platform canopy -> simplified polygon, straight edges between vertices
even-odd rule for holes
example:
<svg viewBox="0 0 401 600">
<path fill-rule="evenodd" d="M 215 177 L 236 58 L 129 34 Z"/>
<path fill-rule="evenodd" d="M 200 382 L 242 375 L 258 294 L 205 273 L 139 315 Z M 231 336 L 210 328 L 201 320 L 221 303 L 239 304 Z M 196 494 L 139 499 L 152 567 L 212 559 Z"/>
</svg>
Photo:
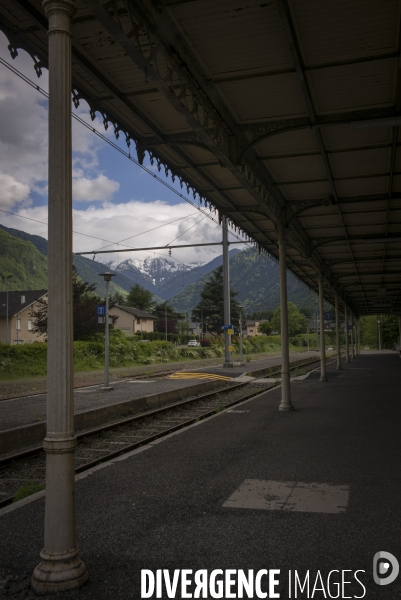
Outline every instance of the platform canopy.
<svg viewBox="0 0 401 600">
<path fill-rule="evenodd" d="M 90 107 L 134 147 L 141 162 L 147 152 L 163 172 L 178 177 L 190 194 L 196 192 L 271 255 L 277 256 L 278 228 L 286 228 L 289 269 L 313 289 L 317 289 L 318 272 L 324 271 L 326 299 L 333 299 L 335 292 L 356 314 L 401 313 L 401 179 L 400 0 L 76 0 L 77 11 L 72 23 L 74 103 L 85 98 Z M 11 54 L 21 47 L 32 54 L 37 72 L 47 64 L 47 20 L 39 0 L 1 0 L 0 26 L 10 41 Z"/>
</svg>

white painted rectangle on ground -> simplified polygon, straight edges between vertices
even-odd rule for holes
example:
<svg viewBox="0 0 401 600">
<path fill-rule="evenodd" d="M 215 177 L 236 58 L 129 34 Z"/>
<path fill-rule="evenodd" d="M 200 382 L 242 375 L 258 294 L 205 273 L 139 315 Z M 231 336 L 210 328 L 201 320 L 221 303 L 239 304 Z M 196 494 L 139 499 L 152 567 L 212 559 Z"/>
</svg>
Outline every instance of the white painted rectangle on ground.
<svg viewBox="0 0 401 600">
<path fill-rule="evenodd" d="M 337 486 L 326 484 L 315 483 L 279 481 L 266 481 L 254 479 L 246 479 L 241 485 L 223 505 L 225 507 L 251 509 L 290 511 L 297 512 L 334 513 L 344 512 L 347 508 L 349 496 L 349 486 L 343 485 Z"/>
</svg>

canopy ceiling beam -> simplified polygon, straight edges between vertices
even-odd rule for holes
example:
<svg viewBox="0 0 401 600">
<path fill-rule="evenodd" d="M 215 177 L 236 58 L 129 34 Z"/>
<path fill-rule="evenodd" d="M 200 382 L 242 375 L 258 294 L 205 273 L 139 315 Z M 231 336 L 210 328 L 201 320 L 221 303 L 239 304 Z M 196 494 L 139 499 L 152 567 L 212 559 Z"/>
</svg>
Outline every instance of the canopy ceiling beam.
<svg viewBox="0 0 401 600">
<path fill-rule="evenodd" d="M 344 217 L 338 199 L 336 187 L 334 181 L 332 170 L 328 159 L 321 132 L 319 128 L 315 126 L 317 122 L 314 108 L 307 80 L 305 75 L 303 61 L 290 11 L 286 0 L 276 0 L 278 10 L 293 60 L 303 96 L 308 110 L 310 120 L 313 125 L 318 144 L 331 190 L 344 233 L 344 237 L 348 244 L 350 254 L 354 264 L 355 271 L 359 281 L 358 271 L 351 245 L 348 239 L 348 233 Z M 362 293 L 364 292 L 360 283 Z"/>
</svg>

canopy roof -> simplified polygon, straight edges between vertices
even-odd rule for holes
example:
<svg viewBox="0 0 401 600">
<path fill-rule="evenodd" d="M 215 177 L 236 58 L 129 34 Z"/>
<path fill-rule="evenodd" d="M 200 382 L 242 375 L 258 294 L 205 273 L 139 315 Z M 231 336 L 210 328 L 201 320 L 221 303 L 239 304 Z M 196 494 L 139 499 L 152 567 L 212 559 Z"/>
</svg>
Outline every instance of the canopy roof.
<svg viewBox="0 0 401 600">
<path fill-rule="evenodd" d="M 106 122 L 135 145 L 141 162 L 146 151 L 157 164 L 201 196 L 272 255 L 277 256 L 278 226 L 287 229 L 289 269 L 313 289 L 317 289 L 317 272 L 324 271 L 326 299 L 333 299 L 335 290 L 357 315 L 401 311 L 401 252 L 400 55 L 400 0 L 389 0 L 219 0 L 76 0 L 77 11 L 72 24 L 74 100 L 87 99 L 93 113 L 100 112 Z M 47 63 L 46 19 L 39 0 L 1 0 L 0 26 L 9 38 L 12 53 L 21 46 L 32 54 L 37 71 Z"/>
</svg>

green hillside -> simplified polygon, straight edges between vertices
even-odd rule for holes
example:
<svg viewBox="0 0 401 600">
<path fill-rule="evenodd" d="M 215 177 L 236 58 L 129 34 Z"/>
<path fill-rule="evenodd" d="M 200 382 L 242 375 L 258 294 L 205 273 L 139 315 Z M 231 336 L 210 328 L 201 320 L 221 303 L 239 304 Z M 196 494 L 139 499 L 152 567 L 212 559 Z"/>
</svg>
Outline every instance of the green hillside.
<svg viewBox="0 0 401 600">
<path fill-rule="evenodd" d="M 47 289 L 47 260 L 45 256 L 39 252 L 35 246 L 30 242 L 24 241 L 8 233 L 4 230 L 0 228 L 0 273 L 4 277 L 0 277 L 0 290 L 5 291 L 8 285 L 9 290 L 22 290 Z M 8 275 L 13 275 L 7 284 L 3 278 Z"/>
<path fill-rule="evenodd" d="M 245 308 L 246 312 L 251 312 L 276 309 L 280 302 L 279 287 L 279 269 L 277 263 L 268 259 L 251 248 L 240 252 L 230 259 L 230 276 L 231 288 L 238 293 L 237 299 Z M 170 300 L 171 304 L 179 311 L 188 312 L 200 302 L 200 294 L 207 276 L 207 274 L 195 283 L 189 286 Z M 313 308 L 315 301 L 315 293 L 311 291 L 302 283 L 297 280 L 291 273 L 287 271 L 288 300 L 300 307 L 306 307 Z"/>
<path fill-rule="evenodd" d="M 0 275 L 13 275 L 9 282 L 9 290 L 24 290 L 47 289 L 47 240 L 38 236 L 32 236 L 25 232 L 0 226 L 0 245 L 1 249 L 0 260 Z M 105 296 L 106 285 L 99 273 L 106 270 L 106 266 L 96 263 L 97 269 L 93 268 L 90 260 L 74 255 L 73 260 L 80 277 L 89 284 L 96 283 L 96 292 L 101 296 Z M 119 292 L 125 294 L 133 284 L 127 280 L 125 289 L 112 280 L 110 287 L 110 293 Z M 0 290 L 4 292 L 7 283 L 0 277 Z M 119 275 L 115 279 L 119 279 Z"/>
</svg>

